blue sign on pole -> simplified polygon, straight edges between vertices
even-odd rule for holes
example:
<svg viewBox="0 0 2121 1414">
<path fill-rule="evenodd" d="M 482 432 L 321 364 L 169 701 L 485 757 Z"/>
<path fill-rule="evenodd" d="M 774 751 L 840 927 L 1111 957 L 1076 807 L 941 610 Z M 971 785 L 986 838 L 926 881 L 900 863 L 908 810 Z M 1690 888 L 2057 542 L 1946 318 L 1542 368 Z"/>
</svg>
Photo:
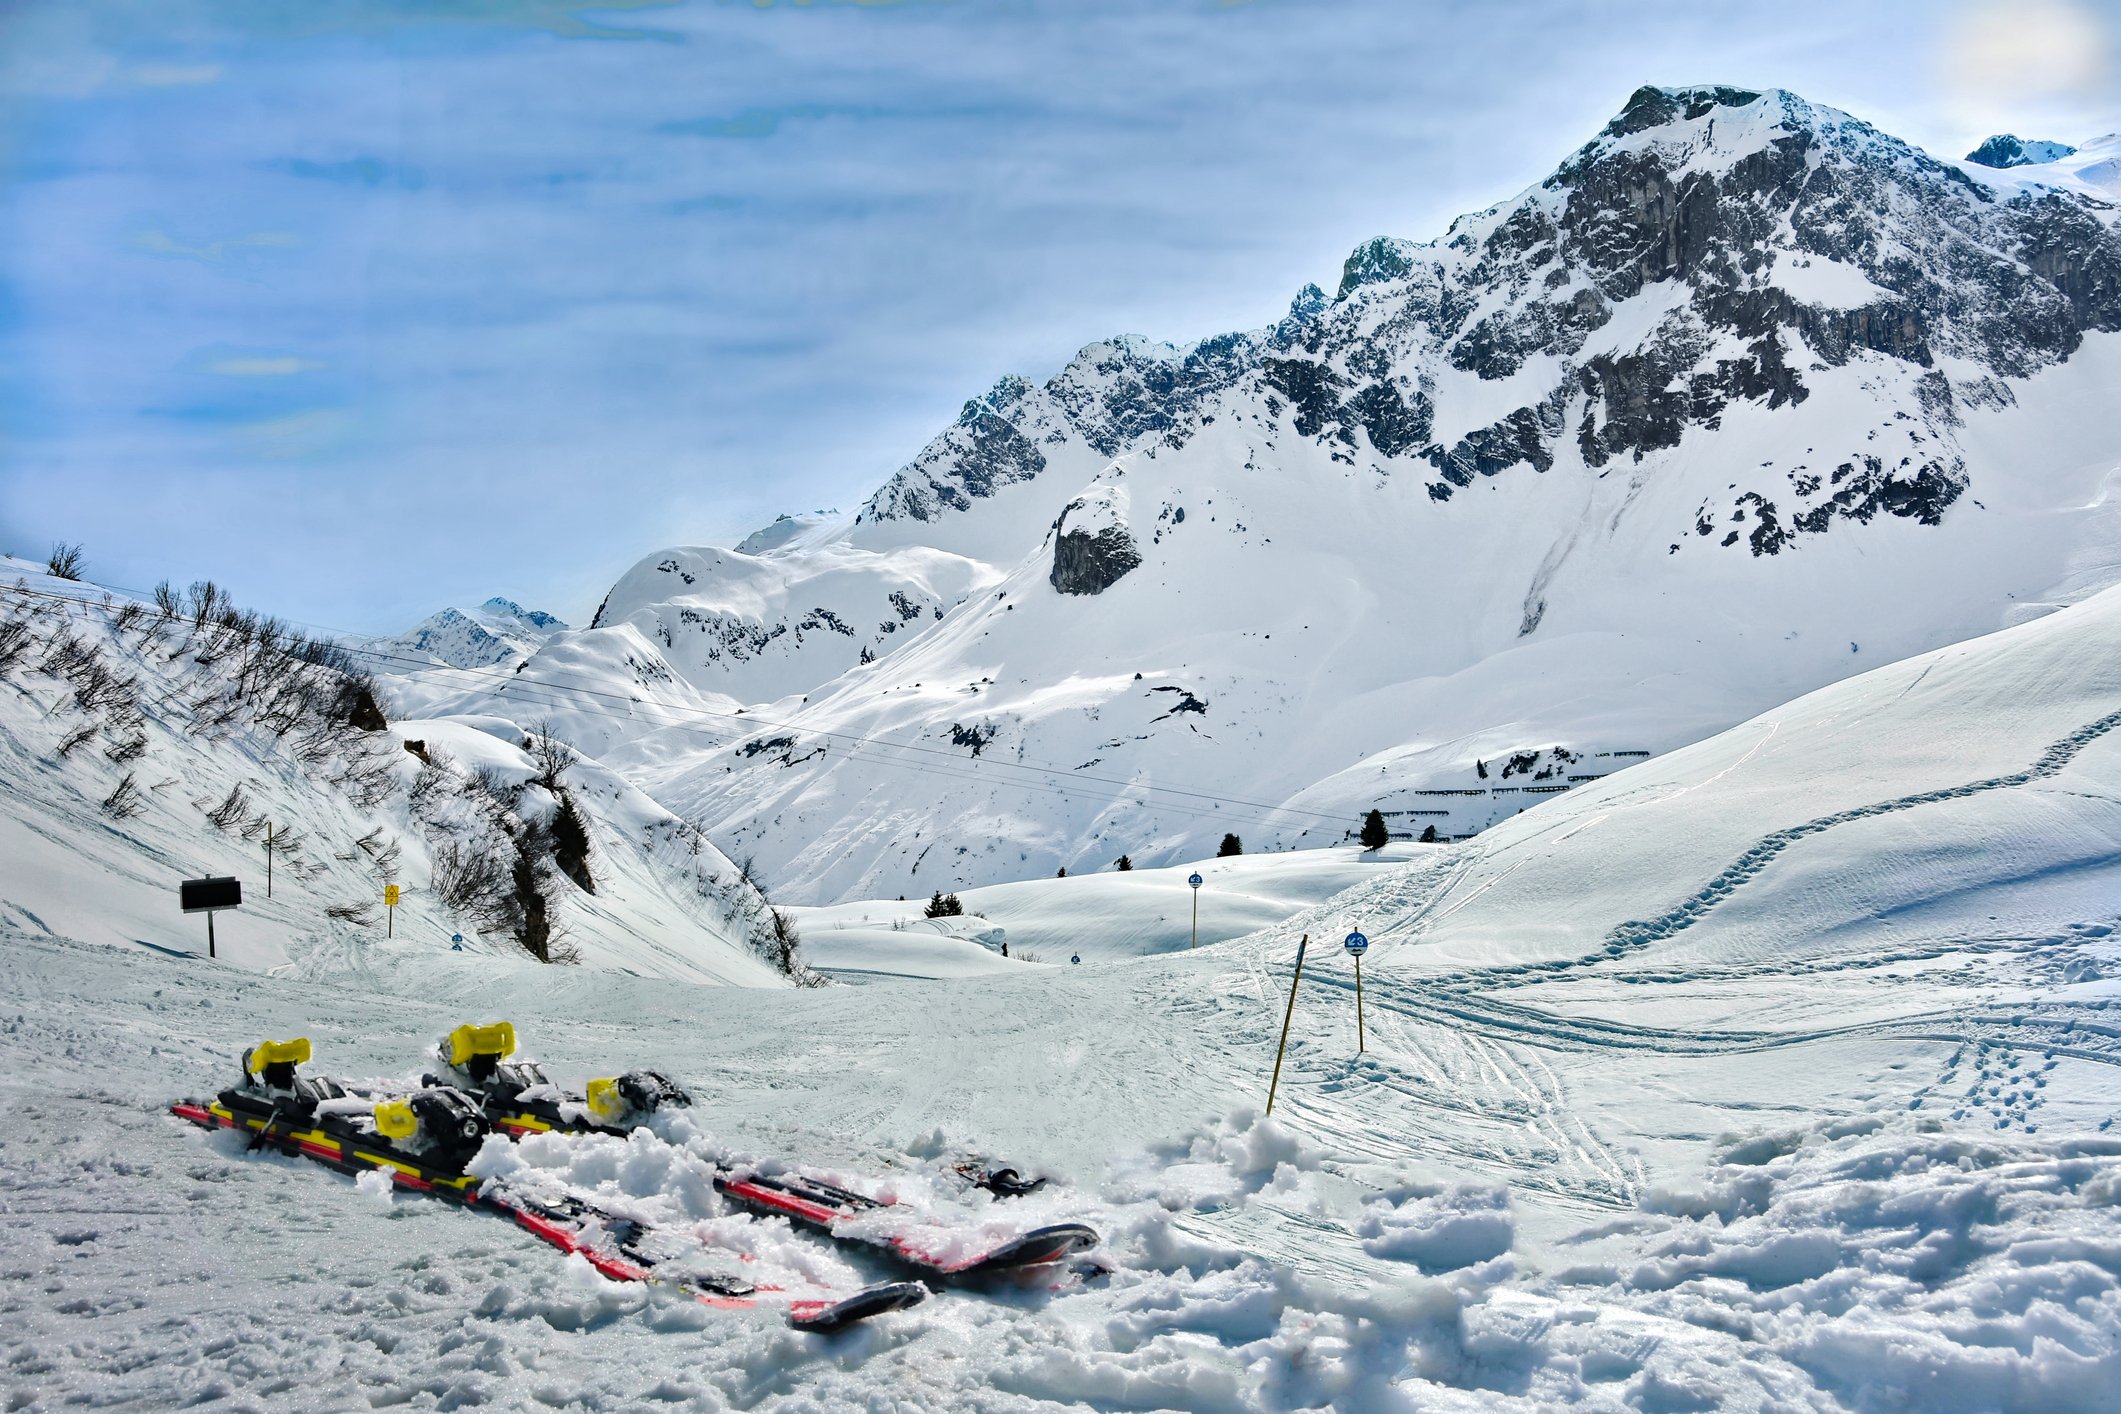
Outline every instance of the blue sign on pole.
<svg viewBox="0 0 2121 1414">
<path fill-rule="evenodd" d="M 1079 954 L 1071 955 L 1071 964 L 1080 964 L 1081 959 Z"/>
<path fill-rule="evenodd" d="M 461 933 L 454 933 L 452 936 L 452 944 L 453 950 L 461 951 L 463 940 Z"/>
<path fill-rule="evenodd" d="M 1367 949 L 1369 942 L 1365 935 L 1358 931 L 1349 933 L 1344 942 L 1344 947 L 1350 954 L 1360 957 Z"/>
<path fill-rule="evenodd" d="M 1202 887 L 1204 881 L 1202 875 L 1197 872 L 1190 875 L 1188 882 L 1191 887 L 1197 890 Z"/>
</svg>

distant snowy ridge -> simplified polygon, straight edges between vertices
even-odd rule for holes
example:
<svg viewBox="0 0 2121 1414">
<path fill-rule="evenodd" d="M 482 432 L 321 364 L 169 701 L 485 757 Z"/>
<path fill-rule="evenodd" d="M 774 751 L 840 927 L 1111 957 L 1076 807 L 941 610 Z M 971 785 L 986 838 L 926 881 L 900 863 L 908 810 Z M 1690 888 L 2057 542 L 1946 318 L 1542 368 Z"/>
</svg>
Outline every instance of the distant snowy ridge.
<svg viewBox="0 0 2121 1414">
<path fill-rule="evenodd" d="M 567 624 L 547 612 L 525 609 L 508 599 L 496 595 L 470 611 L 447 607 L 428 617 L 402 635 L 379 641 L 376 648 L 408 658 L 465 669 L 520 664 Z M 379 659 L 379 670 L 387 672 L 411 670 L 414 664 Z"/>
<path fill-rule="evenodd" d="M 651 553 L 615 585 L 590 630 L 555 638 L 492 703 L 465 694 L 452 709 L 522 712 L 533 699 L 558 705 L 569 731 L 805 902 L 882 895 L 1206 854 L 1232 828 L 1266 848 L 1337 842 L 1375 805 L 1403 836 L 1459 837 L 1859 669 L 1962 639 L 2081 597 L 2121 576 L 2117 451 L 2102 393 L 2121 377 L 2121 242 L 2096 143 L 2060 162 L 1996 170 L 1938 160 L 1848 115 L 1773 89 L 1647 88 L 1546 179 L 1425 243 L 1379 237 L 1351 253 L 1332 292 L 1306 286 L 1274 326 L 1176 345 L 1130 336 L 1091 344 L 1045 385 L 1003 377 L 851 516 L 785 523 L 735 549 Z"/>
<path fill-rule="evenodd" d="M 2025 140 L 2009 134 L 1998 134 L 1990 137 L 1966 157 L 1967 161 L 1998 169 L 2050 163 L 2075 153 L 2079 149 L 2063 143 L 2041 140 Z"/>
</svg>

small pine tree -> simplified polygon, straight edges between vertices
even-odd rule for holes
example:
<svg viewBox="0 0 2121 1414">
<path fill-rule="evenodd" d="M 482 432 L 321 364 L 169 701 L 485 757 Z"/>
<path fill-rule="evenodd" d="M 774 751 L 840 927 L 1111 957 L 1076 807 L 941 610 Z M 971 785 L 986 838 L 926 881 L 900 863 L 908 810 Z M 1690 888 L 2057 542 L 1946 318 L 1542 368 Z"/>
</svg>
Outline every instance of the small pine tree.
<svg viewBox="0 0 2121 1414">
<path fill-rule="evenodd" d="M 926 907 L 925 916 L 932 919 L 937 918 L 962 916 L 964 911 L 961 900 L 955 893 L 945 894 L 937 890 Z"/>
<path fill-rule="evenodd" d="M 1122 873 L 1130 871 L 1134 868 L 1130 855 L 1122 854 L 1115 863 L 1115 868 Z"/>
<path fill-rule="evenodd" d="M 1389 842 L 1390 835 L 1380 810 L 1373 808 L 1365 818 L 1359 836 L 1359 841 L 1365 850 L 1373 851 L 1380 849 Z"/>
<path fill-rule="evenodd" d="M 1218 850 L 1218 857 L 1242 856 L 1243 850 L 1240 838 L 1234 833 L 1226 833 Z"/>
<path fill-rule="evenodd" d="M 1437 828 L 1432 824 L 1425 827 L 1419 842 L 1424 843 L 1438 843 Z"/>
<path fill-rule="evenodd" d="M 587 828 L 570 792 L 559 791 L 559 804 L 551 825 L 554 862 L 563 873 L 586 893 L 595 894 L 595 883 L 589 864 L 591 845 Z"/>
<path fill-rule="evenodd" d="M 1068 873 L 1064 865 L 1057 870 L 1056 878 L 1066 878 Z"/>
</svg>

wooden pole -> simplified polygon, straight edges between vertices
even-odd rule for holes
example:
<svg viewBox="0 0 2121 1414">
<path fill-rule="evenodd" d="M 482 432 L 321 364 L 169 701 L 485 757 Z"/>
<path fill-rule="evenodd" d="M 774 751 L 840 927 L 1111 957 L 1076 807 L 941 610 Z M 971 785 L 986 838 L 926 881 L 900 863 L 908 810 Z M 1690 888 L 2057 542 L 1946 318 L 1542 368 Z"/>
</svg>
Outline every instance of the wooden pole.
<svg viewBox="0 0 2121 1414">
<path fill-rule="evenodd" d="M 1361 966 L 1361 957 L 1359 953 L 1354 957 L 1358 1003 L 1358 1055 L 1362 1054 L 1366 1047 L 1364 1032 Z"/>
<path fill-rule="evenodd" d="M 1300 942 L 1280 1039 L 1265 1115 L 1271 1116 L 1278 1085 L 1278 1080 L 1293 1012 L 1293 1006 L 1309 938 L 1306 933 Z"/>
</svg>

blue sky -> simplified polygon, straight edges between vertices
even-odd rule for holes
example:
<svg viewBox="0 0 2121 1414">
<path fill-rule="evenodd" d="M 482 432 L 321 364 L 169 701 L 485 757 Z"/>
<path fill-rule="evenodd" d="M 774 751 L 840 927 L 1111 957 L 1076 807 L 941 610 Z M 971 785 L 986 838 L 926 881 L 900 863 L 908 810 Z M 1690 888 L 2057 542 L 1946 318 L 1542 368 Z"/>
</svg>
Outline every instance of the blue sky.
<svg viewBox="0 0 2121 1414">
<path fill-rule="evenodd" d="M 662 544 L 730 541 L 782 511 L 854 505 L 1000 374 L 1050 375 L 1083 343 L 1122 331 L 1181 340 L 1271 321 L 1306 280 L 1331 287 L 1347 250 L 1376 233 L 1421 237 L 1540 178 L 1646 82 L 1782 85 L 1951 156 L 1998 129 L 2075 141 L 2115 128 L 2115 0 L 1996 3 L 1358 3 L 1354 0 L 1056 0 L 1052 3 L 644 3 L 590 7 L 550 0 L 0 0 L 0 550 L 41 556 L 55 538 L 86 542 L 92 574 L 125 585 L 213 576 L 254 605 L 327 627 L 391 632 L 438 606 L 500 593 L 582 619 L 620 570 Z"/>
</svg>

